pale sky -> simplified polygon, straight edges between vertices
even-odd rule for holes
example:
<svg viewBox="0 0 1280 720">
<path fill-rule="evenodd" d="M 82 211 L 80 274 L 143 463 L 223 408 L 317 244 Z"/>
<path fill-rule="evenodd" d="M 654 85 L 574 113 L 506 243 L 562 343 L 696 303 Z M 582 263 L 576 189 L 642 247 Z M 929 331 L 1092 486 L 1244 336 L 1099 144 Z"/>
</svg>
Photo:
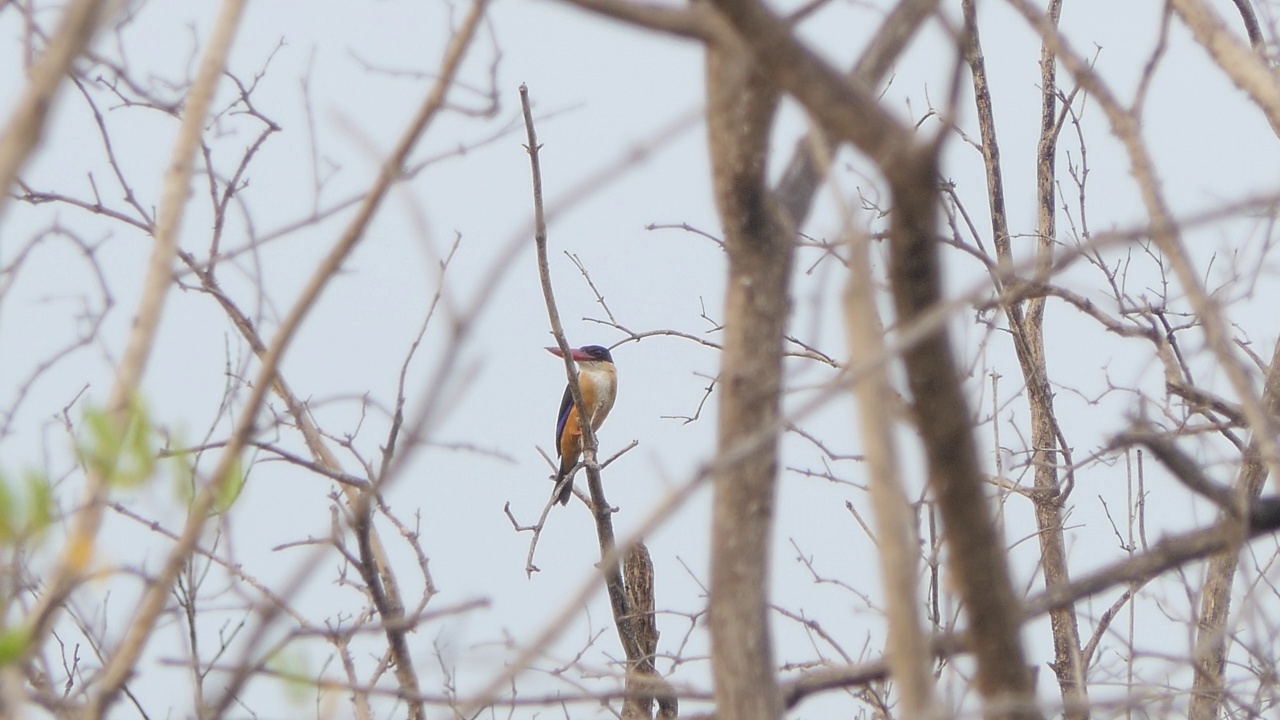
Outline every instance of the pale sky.
<svg viewBox="0 0 1280 720">
<path fill-rule="evenodd" d="M 539 544 L 532 580 L 523 573 L 529 535 L 513 531 L 502 506 L 532 523 L 552 488 L 545 463 L 564 380 L 562 364 L 542 349 L 552 344 L 532 253 L 530 178 L 516 87 L 526 82 L 535 104 L 548 206 L 643 147 L 651 154 L 607 177 L 552 218 L 550 237 L 555 290 L 570 343 L 614 345 L 625 335 L 594 321 L 605 314 L 565 252 L 579 257 L 619 323 L 635 332 L 674 329 L 717 342 L 725 262 L 713 241 L 678 229 L 646 230 L 647 224 L 685 224 L 718 235 L 701 120 L 702 60 L 699 47 L 594 18 L 562 2 L 496 0 L 460 79 L 484 89 L 495 58 L 498 108 L 492 118 L 442 115 L 413 156 L 424 159 L 513 130 L 430 167 L 392 194 L 355 254 L 325 293 L 283 362 L 284 375 L 324 428 L 376 465 L 388 420 L 380 409 L 361 417 L 360 398 L 381 409 L 393 406 L 400 367 L 435 290 L 435 260 L 462 238 L 441 292 L 447 297 L 408 372 L 409 414 L 414 412 L 444 351 L 449 317 L 483 298 L 486 307 L 465 341 L 446 412 L 431 423 L 427 446 L 387 492 L 388 503 L 408 523 L 420 512 L 421 539 L 438 592 L 431 609 L 484 599 L 489 607 L 423 627 L 411 637 L 424 692 L 441 691 L 437 645 L 463 697 L 483 686 L 531 638 L 593 577 L 599 549 L 584 505 L 556 508 Z M 251 3 L 232 52 L 231 72 L 247 82 L 271 59 L 253 97 L 257 108 L 282 126 L 254 160 L 242 199 L 260 236 L 361 191 L 421 100 L 462 3 L 280 1 Z M 879 658 L 884 629 L 874 545 L 845 505 L 871 519 L 858 463 L 829 461 L 839 484 L 804 474 L 825 469 L 814 443 L 787 435 L 775 539 L 774 601 L 817 621 L 858 661 Z M 1143 128 L 1175 212 L 1184 215 L 1277 191 L 1278 143 L 1263 119 L 1176 23 L 1149 95 Z M 714 452 L 715 394 L 692 424 L 670 417 L 693 415 L 718 364 L 717 353 L 680 337 L 654 337 L 614 348 L 620 381 L 619 401 L 599 434 L 606 457 L 635 439 L 639 445 L 604 472 L 620 538 L 626 537 Z M 69 402 L 102 403 L 130 322 L 149 243 L 142 233 L 71 208 L 10 203 L 0 225 L 0 269 L 32 237 L 55 222 L 93 243 L 114 303 L 96 343 L 65 358 L 29 390 L 9 435 L 0 437 L 0 472 L 9 478 L 30 466 L 60 477 L 74 467 L 70 441 L 56 418 Z M 1077 461 L 1089 455 L 1140 411 L 1132 393 L 1104 393 L 1110 381 L 1161 396 L 1162 370 L 1140 341 L 1119 342 L 1070 309 L 1051 302 L 1047 325 L 1051 372 Z M 240 364 L 248 350 L 211 297 L 190 290 L 172 292 L 143 391 L 154 418 L 180 444 L 204 441 L 223 395 L 227 363 Z M 79 330 L 83 304 L 101 305 L 92 272 L 70 244 L 43 241 L 0 300 L 0 409 L 12 406 L 22 380 Z M 330 481 L 270 461 L 257 465 L 224 526 L 230 554 L 257 578 L 279 587 L 310 550 L 272 548 L 330 532 Z M 1034 231 L 1034 153 L 1039 121 L 1039 41 L 1004 2 L 982 2 L 983 40 L 996 106 L 1011 223 L 1016 234 Z M 700 621 L 683 649 L 678 645 L 705 599 L 710 494 L 706 487 L 646 538 L 655 563 L 662 652 L 704 658 L 708 639 Z M 346 224 L 349 211 L 223 265 L 224 289 L 272 328 Z M 1159 11 L 1133 3 L 1067 1 L 1062 28 L 1126 102 L 1153 48 Z M 82 95 L 66 85 L 54 110 L 54 126 L 21 177 L 35 188 L 91 198 L 90 173 L 106 205 L 123 207 Z M 122 45 L 137 78 L 179 81 L 205 38 L 216 5 L 152 2 L 118 35 L 102 35 L 94 50 L 118 61 Z M 1085 100 L 1081 127 L 1088 144 L 1088 226 L 1094 233 L 1131 228 L 1146 219 L 1124 157 L 1092 100 Z M 991 371 L 999 370 L 1002 446 L 1023 448 L 1010 418 L 1025 427 L 1025 408 L 1007 334 L 989 332 L 968 311 L 953 319 L 978 419 L 991 417 Z M 1124 522 L 1125 469 L 1092 464 L 1078 472 L 1068 536 L 1077 573 L 1122 557 L 1099 498 Z M 839 311 L 844 268 L 810 248 L 797 254 L 792 335 L 842 361 L 847 355 Z M 935 21 L 899 62 L 885 97 L 901 118 L 914 121 L 945 102 L 956 52 Z M 177 122 L 152 110 L 113 108 L 105 118 L 142 205 L 152 209 Z M 152 717 L 186 717 L 191 704 L 189 671 L 164 662 L 184 657 L 183 628 L 171 622 L 156 635 L 135 688 Z M 1186 235 L 1210 289 L 1236 266 L 1252 271 L 1270 241 L 1265 222 L 1234 221 Z M 837 2 L 802 27 L 842 68 L 858 55 L 887 3 Z M 1180 585 L 1151 588 L 1137 645 L 1149 653 L 1186 654 L 1189 606 Z M 621 653 L 600 591 L 552 651 L 565 662 L 603 629 L 583 663 L 602 670 Z M 98 562 L 155 567 L 168 544 L 135 522 L 109 515 Z M 1149 536 L 1209 522 L 1214 514 L 1150 468 Z M 943 165 L 985 240 L 990 236 L 980 153 L 952 136 Z M 339 559 L 325 553 L 297 606 L 314 622 L 363 609 L 363 598 L 334 582 Z M 116 638 L 140 589 L 135 580 L 114 577 L 86 587 L 76 600 Z M 851 400 L 841 393 L 800 424 L 836 454 L 861 452 Z M 1232 307 L 1231 318 L 1265 358 L 1275 338 L 1275 284 L 1262 282 Z M 1004 507 L 1017 587 L 1038 587 L 1029 505 L 1013 497 Z M 21 18 L 7 6 L 0 13 L 0 108 L 9 107 L 21 88 Z M 779 661 L 846 660 L 790 619 L 774 617 Z M 173 479 L 163 477 L 118 498 L 171 529 L 180 525 Z M 245 701 L 261 718 L 317 713 L 313 694 L 292 697 L 277 684 L 255 681 Z M 213 128 L 215 168 L 226 175 L 262 124 L 237 115 Z M 799 407 L 836 374 L 829 365 L 791 359 L 788 407 Z M 208 252 L 208 184 L 197 180 L 181 238 L 184 250 Z M 846 203 L 879 193 L 863 162 L 845 152 L 836 182 Z M 946 253 L 950 292 L 971 292 L 986 276 L 976 262 L 953 251 Z M 841 231 L 831 190 L 826 188 L 807 234 L 835 240 Z M 775 160 L 788 156 L 805 119 L 789 105 L 778 123 Z M 1063 133 L 1059 180 L 1077 212 L 1066 160 L 1080 158 L 1075 128 Z M 1025 632 L 1032 663 L 1053 659 L 1046 622 Z M 682 664 L 670 678 L 709 690 L 709 665 L 702 659 Z M 1129 292 L 1159 283 L 1150 262 L 1134 247 Z M 1097 300 L 1098 273 L 1080 264 L 1062 283 Z M 521 680 L 521 692 L 538 695 L 572 687 L 532 671 Z M 483 282 L 507 247 L 528 237 L 496 287 Z M 246 244 L 245 214 L 237 209 L 224 235 L 224 250 Z M 410 602 L 418 588 L 413 556 L 394 546 Z M 298 644 L 304 667 L 320 673 L 327 645 Z M 207 619 L 208 645 L 243 613 L 226 612 Z M 910 488 L 922 485 L 911 437 L 902 437 Z M 989 423 L 977 432 L 981 456 L 993 472 L 996 456 Z M 960 127 L 977 138 L 966 70 Z M 793 717 L 845 706 L 839 696 L 806 702 Z M 317 193 L 305 99 L 308 95 L 323 187 Z M 482 108 L 487 100 L 459 88 L 449 97 L 462 108 Z M 1102 651 L 1105 667 L 1118 668 L 1122 636 Z M 58 494 L 61 509 L 74 508 L 76 476 Z M 1046 667 L 1038 691 L 1051 704 L 1058 692 Z M 816 584 L 798 554 L 838 583 Z M 1154 659 L 1149 682 L 1164 682 L 1169 668 Z M 285 429 L 278 441 L 302 453 L 298 436 Z M 364 475 L 351 453 L 339 453 L 349 473 Z M 1072 246 L 1071 225 L 1060 215 L 1060 241 Z M 1209 466 L 1216 480 L 1231 481 L 1231 467 Z M 1211 367 L 1201 381 L 1225 392 Z M 216 108 L 233 98 L 225 77 Z M 235 593 L 206 602 L 236 607 Z M 1096 615 L 1119 593 L 1095 600 Z M 115 716 L 137 717 L 123 702 Z"/>
</svg>

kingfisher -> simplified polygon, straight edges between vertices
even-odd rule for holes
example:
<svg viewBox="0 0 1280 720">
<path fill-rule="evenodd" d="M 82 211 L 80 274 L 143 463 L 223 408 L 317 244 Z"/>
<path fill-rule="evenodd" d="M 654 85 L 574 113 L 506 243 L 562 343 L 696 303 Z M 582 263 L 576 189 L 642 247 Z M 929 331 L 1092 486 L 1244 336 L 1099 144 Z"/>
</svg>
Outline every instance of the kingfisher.
<svg viewBox="0 0 1280 720">
<path fill-rule="evenodd" d="M 577 363 L 579 385 L 591 427 L 593 431 L 599 429 L 613 406 L 616 397 L 617 379 L 615 365 L 608 349 L 597 344 L 570 350 L 570 356 Z M 578 463 L 582 452 L 582 427 L 578 407 L 574 402 L 570 388 L 566 386 L 557 418 L 556 433 L 556 450 L 561 463 L 555 479 L 557 485 L 568 476 Z M 560 504 L 567 504 L 572 494 L 572 483 L 567 481 L 555 500 Z M 558 347 L 546 347 L 548 351 L 559 357 L 564 357 Z"/>
</svg>

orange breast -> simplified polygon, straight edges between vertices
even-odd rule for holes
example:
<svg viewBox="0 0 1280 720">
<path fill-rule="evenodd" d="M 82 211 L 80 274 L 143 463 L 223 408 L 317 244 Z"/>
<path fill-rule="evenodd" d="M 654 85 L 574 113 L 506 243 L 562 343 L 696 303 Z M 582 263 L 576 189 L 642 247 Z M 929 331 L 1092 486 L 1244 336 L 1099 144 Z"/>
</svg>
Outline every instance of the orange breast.
<svg viewBox="0 0 1280 720">
<path fill-rule="evenodd" d="M 579 383 L 593 430 L 599 429 L 612 407 L 616 392 L 616 376 L 611 364 L 598 369 L 586 363 L 580 363 Z M 581 454 L 582 443 L 581 439 L 582 429 L 577 405 L 571 407 L 562 433 L 559 439 L 559 453 L 561 457 L 561 471 L 565 472 L 576 464 Z"/>
</svg>

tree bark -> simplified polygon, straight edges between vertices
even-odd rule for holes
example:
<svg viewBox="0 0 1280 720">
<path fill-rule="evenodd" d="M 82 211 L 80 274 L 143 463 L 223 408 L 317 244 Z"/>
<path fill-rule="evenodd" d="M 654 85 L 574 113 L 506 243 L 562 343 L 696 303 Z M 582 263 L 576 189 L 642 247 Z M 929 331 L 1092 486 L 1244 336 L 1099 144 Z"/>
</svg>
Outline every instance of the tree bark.
<svg viewBox="0 0 1280 720">
<path fill-rule="evenodd" d="M 918 591 L 919 545 L 917 518 L 903 489 L 895 439 L 898 430 L 893 407 L 896 401 L 888 366 L 868 362 L 885 352 L 884 330 L 877 312 L 868 236 L 851 238 L 849 265 L 850 277 L 845 296 L 845 320 L 851 367 L 866 365 L 867 371 L 855 374 L 852 380 L 876 520 L 876 544 L 884 589 L 888 629 L 885 655 L 898 691 L 901 720 L 940 717 L 940 710 L 935 701 L 932 647 L 919 619 L 921 604 Z"/>
<path fill-rule="evenodd" d="M 1025 303 L 1009 303 L 1004 309 L 1027 392 L 1031 428 L 1034 494 L 1032 498 L 1041 552 L 1041 568 L 1046 589 L 1070 583 L 1062 520 L 1060 479 L 1057 471 L 1059 431 L 1049 384 L 1043 336 L 1044 297 Z M 993 107 L 973 0 L 962 0 L 967 32 L 966 59 L 971 71 L 981 137 L 999 275 L 996 284 L 1015 285 L 1019 280 L 1010 276 L 1014 263 L 1004 197 L 1002 172 Z M 1040 137 L 1037 152 L 1037 199 L 1038 269 L 1051 267 L 1056 230 L 1055 173 L 1057 126 L 1056 99 L 1056 58 L 1046 43 L 1041 52 L 1041 87 L 1042 107 Z M 1058 682 L 1067 720 L 1088 720 L 1089 714 L 1078 624 L 1074 606 L 1070 604 L 1049 611 L 1054 649 L 1052 667 Z M 1048 17 L 1056 24 L 1061 8 L 1061 0 L 1049 0 Z"/>
<path fill-rule="evenodd" d="M 904 351 L 904 360 L 918 424 L 928 460 L 930 485 L 941 512 L 949 553 L 949 565 L 969 620 L 968 633 L 977 662 L 977 685 L 985 701 L 985 717 L 1030 720 L 1041 718 L 1034 705 L 1033 679 L 1025 659 L 1019 635 L 1022 612 L 1011 586 L 1003 541 L 995 528 L 978 465 L 970 425 L 970 413 L 960 385 L 947 333 L 942 329 Z M 899 323 L 906 324 L 930 310 L 941 298 L 935 229 L 937 204 L 935 148 L 924 148 L 909 154 L 894 167 L 885 169 L 895 194 L 890 226 L 890 277 Z"/>
<path fill-rule="evenodd" d="M 1033 704 L 1033 684 L 1019 638 L 1021 611 L 1011 587 L 1004 548 L 993 525 L 973 445 L 968 412 L 946 332 L 941 329 L 904 351 L 904 361 L 930 469 L 930 484 L 941 510 L 950 549 L 950 565 L 968 616 L 977 666 L 977 684 L 990 718 L 1040 718 Z M 936 234 L 938 187 L 936 144 L 918 145 L 911 130 L 889 115 L 866 89 L 851 84 L 793 37 L 790 27 L 756 0 L 716 0 L 717 5 L 748 44 L 767 79 L 795 97 L 829 134 L 853 144 L 876 163 L 888 181 L 893 199 L 890 226 L 890 278 L 900 325 L 905 326 L 934 309 L 941 297 Z M 732 268 L 730 295 L 767 297 L 765 284 L 744 288 L 734 285 Z M 740 423 L 749 419 L 730 412 L 747 410 L 743 404 L 730 409 L 722 405 L 722 417 Z M 768 217 L 734 216 L 734 222 L 766 224 Z"/>
<path fill-rule="evenodd" d="M 722 220 L 729 263 L 725 317 L 725 339 L 719 383 L 718 455 L 715 470 L 709 619 L 717 716 L 737 720 L 776 720 L 783 710 L 768 627 L 768 556 L 772 532 L 782 378 L 782 345 L 789 308 L 788 291 L 794 241 L 766 184 L 765 166 L 768 134 L 779 97 L 745 48 L 729 39 L 709 45 L 707 53 L 708 127 L 717 206 Z"/>
<path fill-rule="evenodd" d="M 1220 716 L 1222 708 L 1225 664 L 1228 637 L 1227 624 L 1231 606 L 1231 590 L 1238 565 L 1239 546 L 1216 556 L 1210 561 L 1200 600 L 1201 608 L 1193 659 L 1195 674 L 1189 711 L 1189 720 L 1214 720 Z M 1261 457 L 1261 450 L 1255 438 L 1249 444 L 1237 481 L 1237 499 L 1247 507 L 1259 497 L 1267 477 L 1267 467 Z M 1262 401 L 1267 412 L 1273 416 L 1280 414 L 1280 341 L 1277 341 L 1265 380 Z M 1241 542 L 1245 539 L 1242 531 Z"/>
</svg>

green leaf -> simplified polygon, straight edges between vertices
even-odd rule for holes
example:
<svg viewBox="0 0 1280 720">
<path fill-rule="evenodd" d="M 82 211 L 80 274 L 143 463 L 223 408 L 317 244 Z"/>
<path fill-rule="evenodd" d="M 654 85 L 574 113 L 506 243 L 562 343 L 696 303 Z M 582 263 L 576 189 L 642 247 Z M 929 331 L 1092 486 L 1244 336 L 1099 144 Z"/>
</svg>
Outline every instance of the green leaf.
<svg viewBox="0 0 1280 720">
<path fill-rule="evenodd" d="M 27 626 L 20 626 L 0 632 L 0 667 L 13 663 L 23 657 L 30 643 L 30 634 Z"/>
<path fill-rule="evenodd" d="M 300 648 L 295 646 L 286 646 L 272 656 L 266 665 L 269 669 L 279 674 L 285 680 L 284 684 L 287 696 L 292 703 L 299 704 L 307 703 L 316 684 L 309 680 L 313 676 L 307 654 Z"/>
<path fill-rule="evenodd" d="M 23 472 L 23 484 L 21 488 L 0 472 L 0 546 L 8 546 L 23 540 L 43 530 L 52 522 L 53 512 L 52 492 L 47 476 L 33 470 Z"/>
<path fill-rule="evenodd" d="M 31 534 L 40 532 L 52 523 L 54 514 L 54 504 L 50 482 L 44 474 L 33 471 L 27 471 L 24 475 L 26 494 L 25 522 L 23 529 L 24 534 Z"/>
<path fill-rule="evenodd" d="M 0 475 L 0 544 L 11 544 L 18 535 L 17 527 L 18 503 L 11 490 L 7 479 Z"/>
<path fill-rule="evenodd" d="M 244 473 L 241 455 L 237 454 L 233 459 L 224 476 L 216 481 L 214 489 L 215 495 L 213 513 L 221 514 L 229 510 L 242 492 L 246 478 Z"/>
<path fill-rule="evenodd" d="M 155 470 L 156 453 L 151 446 L 154 430 L 141 399 L 134 396 L 123 411 L 116 414 L 96 407 L 86 410 L 84 418 L 84 436 L 81 440 L 79 454 L 88 469 L 102 477 L 108 485 L 131 487 L 139 486 L 151 478 Z"/>
</svg>

